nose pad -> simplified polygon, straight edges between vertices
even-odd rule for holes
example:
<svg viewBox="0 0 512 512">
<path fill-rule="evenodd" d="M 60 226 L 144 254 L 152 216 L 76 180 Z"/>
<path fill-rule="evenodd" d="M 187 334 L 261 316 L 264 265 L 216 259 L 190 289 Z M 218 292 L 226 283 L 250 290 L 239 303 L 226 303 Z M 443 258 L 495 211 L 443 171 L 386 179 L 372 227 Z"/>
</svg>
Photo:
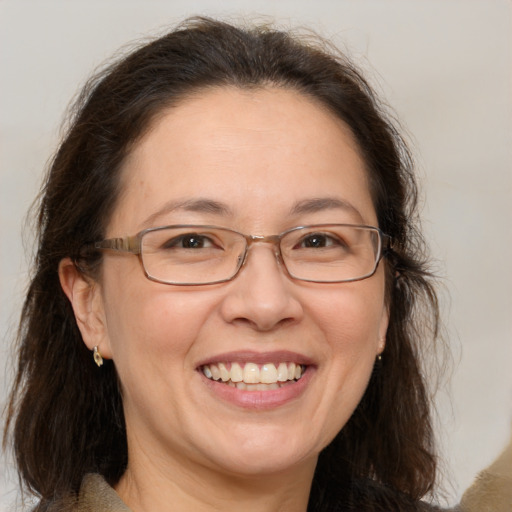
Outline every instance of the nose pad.
<svg viewBox="0 0 512 512">
<path fill-rule="evenodd" d="M 281 252 L 279 246 L 280 245 L 275 244 L 274 247 L 274 254 L 277 262 L 279 266 L 283 269 L 285 269 L 285 267 Z"/>
<path fill-rule="evenodd" d="M 239 268 L 239 272 L 246 266 L 250 257 L 250 253 L 260 245 L 264 248 L 264 246 L 270 243 L 273 245 L 273 253 L 278 267 L 281 271 L 288 275 L 286 267 L 284 263 L 278 243 L 272 240 L 256 240 L 254 244 L 254 242 L 247 247 L 244 253 L 240 254 L 237 261 Z"/>
<path fill-rule="evenodd" d="M 245 252 L 239 255 L 237 262 L 240 268 L 240 269 L 246 265 L 249 257 L 249 254 L 254 247 L 260 245 L 266 245 L 271 244 L 273 248 L 274 255 L 278 264 L 280 268 L 286 272 L 286 267 L 283 260 L 279 244 L 279 240 L 278 237 L 270 236 L 266 237 L 262 236 L 253 236 L 251 240 L 246 248 Z"/>
</svg>

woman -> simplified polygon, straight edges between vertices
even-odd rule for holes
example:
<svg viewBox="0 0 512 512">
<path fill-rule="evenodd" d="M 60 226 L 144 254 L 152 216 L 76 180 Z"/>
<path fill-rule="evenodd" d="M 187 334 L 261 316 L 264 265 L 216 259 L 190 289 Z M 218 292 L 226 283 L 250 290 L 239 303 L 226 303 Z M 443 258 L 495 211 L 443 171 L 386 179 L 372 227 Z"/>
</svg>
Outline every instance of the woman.
<svg viewBox="0 0 512 512">
<path fill-rule="evenodd" d="M 418 352 L 436 336 L 438 320 L 437 300 L 425 264 L 423 241 L 415 226 L 416 191 L 408 149 L 384 114 L 367 83 L 343 57 L 270 28 L 242 29 L 208 19 L 194 19 L 120 60 L 91 81 L 78 100 L 67 133 L 51 165 L 40 201 L 38 254 L 21 321 L 19 367 L 9 411 L 18 468 L 25 486 L 41 499 L 36 510 L 233 510 L 427 510 L 421 498 L 434 489 L 436 466 L 427 394 Z"/>
</svg>

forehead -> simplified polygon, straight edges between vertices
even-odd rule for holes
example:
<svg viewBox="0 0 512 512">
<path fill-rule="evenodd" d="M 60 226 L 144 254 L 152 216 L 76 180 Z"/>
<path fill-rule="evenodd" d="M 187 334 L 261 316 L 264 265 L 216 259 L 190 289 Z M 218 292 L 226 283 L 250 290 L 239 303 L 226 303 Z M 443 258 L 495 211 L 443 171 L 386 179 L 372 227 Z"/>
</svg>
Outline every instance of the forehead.
<svg viewBox="0 0 512 512">
<path fill-rule="evenodd" d="M 264 217 L 263 212 L 279 215 L 290 209 L 290 204 L 311 198 L 332 196 L 348 203 L 356 202 L 365 222 L 375 222 L 364 163 L 355 139 L 345 124 L 315 101 L 295 91 L 276 88 L 245 90 L 225 87 L 204 91 L 185 100 L 161 114 L 131 152 L 123 168 L 121 181 L 122 193 L 112 224 L 130 224 L 130 229 L 149 227 L 143 221 L 170 202 L 182 203 L 197 198 L 207 198 L 227 205 L 229 210 L 242 217 Z"/>
</svg>

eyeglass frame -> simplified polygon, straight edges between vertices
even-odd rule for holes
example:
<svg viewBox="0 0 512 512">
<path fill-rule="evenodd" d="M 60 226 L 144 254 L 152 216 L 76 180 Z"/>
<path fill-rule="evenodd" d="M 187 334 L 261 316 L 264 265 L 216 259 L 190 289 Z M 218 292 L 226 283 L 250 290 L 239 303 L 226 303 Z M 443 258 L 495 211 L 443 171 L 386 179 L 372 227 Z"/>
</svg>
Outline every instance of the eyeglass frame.
<svg viewBox="0 0 512 512">
<path fill-rule="evenodd" d="M 146 278 L 151 281 L 172 286 L 201 286 L 217 284 L 231 281 L 239 274 L 247 259 L 250 247 L 255 243 L 271 243 L 275 248 L 275 254 L 290 278 L 300 281 L 327 284 L 353 282 L 366 279 L 374 275 L 382 258 L 386 256 L 392 248 L 392 237 L 383 232 L 379 227 L 361 224 L 337 223 L 303 225 L 294 227 L 275 235 L 248 235 L 230 228 L 212 225 L 182 224 L 159 226 L 144 229 L 131 236 L 107 238 L 96 242 L 86 243 L 82 248 L 92 248 L 98 250 L 113 250 L 137 255 Z M 215 229 L 230 232 L 242 236 L 246 243 L 244 251 L 233 274 L 228 278 L 202 283 L 183 283 L 171 282 L 159 279 L 149 274 L 144 263 L 142 247 L 142 241 L 145 234 L 166 229 L 182 229 L 185 228 Z M 341 226 L 358 228 L 375 231 L 378 235 L 379 245 L 376 253 L 374 266 L 371 272 L 360 277 L 333 281 L 328 281 L 298 278 L 290 272 L 283 257 L 280 245 L 283 237 L 292 232 L 304 229 L 330 226 Z"/>
</svg>

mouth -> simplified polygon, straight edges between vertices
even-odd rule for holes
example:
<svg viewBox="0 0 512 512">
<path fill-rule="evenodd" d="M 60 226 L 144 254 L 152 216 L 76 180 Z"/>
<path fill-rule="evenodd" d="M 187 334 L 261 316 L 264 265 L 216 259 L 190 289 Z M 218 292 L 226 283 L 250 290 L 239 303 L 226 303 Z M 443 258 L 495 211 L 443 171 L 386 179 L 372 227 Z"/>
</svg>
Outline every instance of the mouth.
<svg viewBox="0 0 512 512">
<path fill-rule="evenodd" d="M 270 363 L 259 364 L 255 362 L 247 362 L 243 363 L 227 361 L 223 362 L 204 364 L 199 368 L 203 375 L 209 380 L 218 382 L 230 387 L 246 391 L 267 391 L 279 389 L 299 381 L 303 376 L 307 370 L 307 365 L 296 362 L 283 361 L 278 363 Z"/>
</svg>

